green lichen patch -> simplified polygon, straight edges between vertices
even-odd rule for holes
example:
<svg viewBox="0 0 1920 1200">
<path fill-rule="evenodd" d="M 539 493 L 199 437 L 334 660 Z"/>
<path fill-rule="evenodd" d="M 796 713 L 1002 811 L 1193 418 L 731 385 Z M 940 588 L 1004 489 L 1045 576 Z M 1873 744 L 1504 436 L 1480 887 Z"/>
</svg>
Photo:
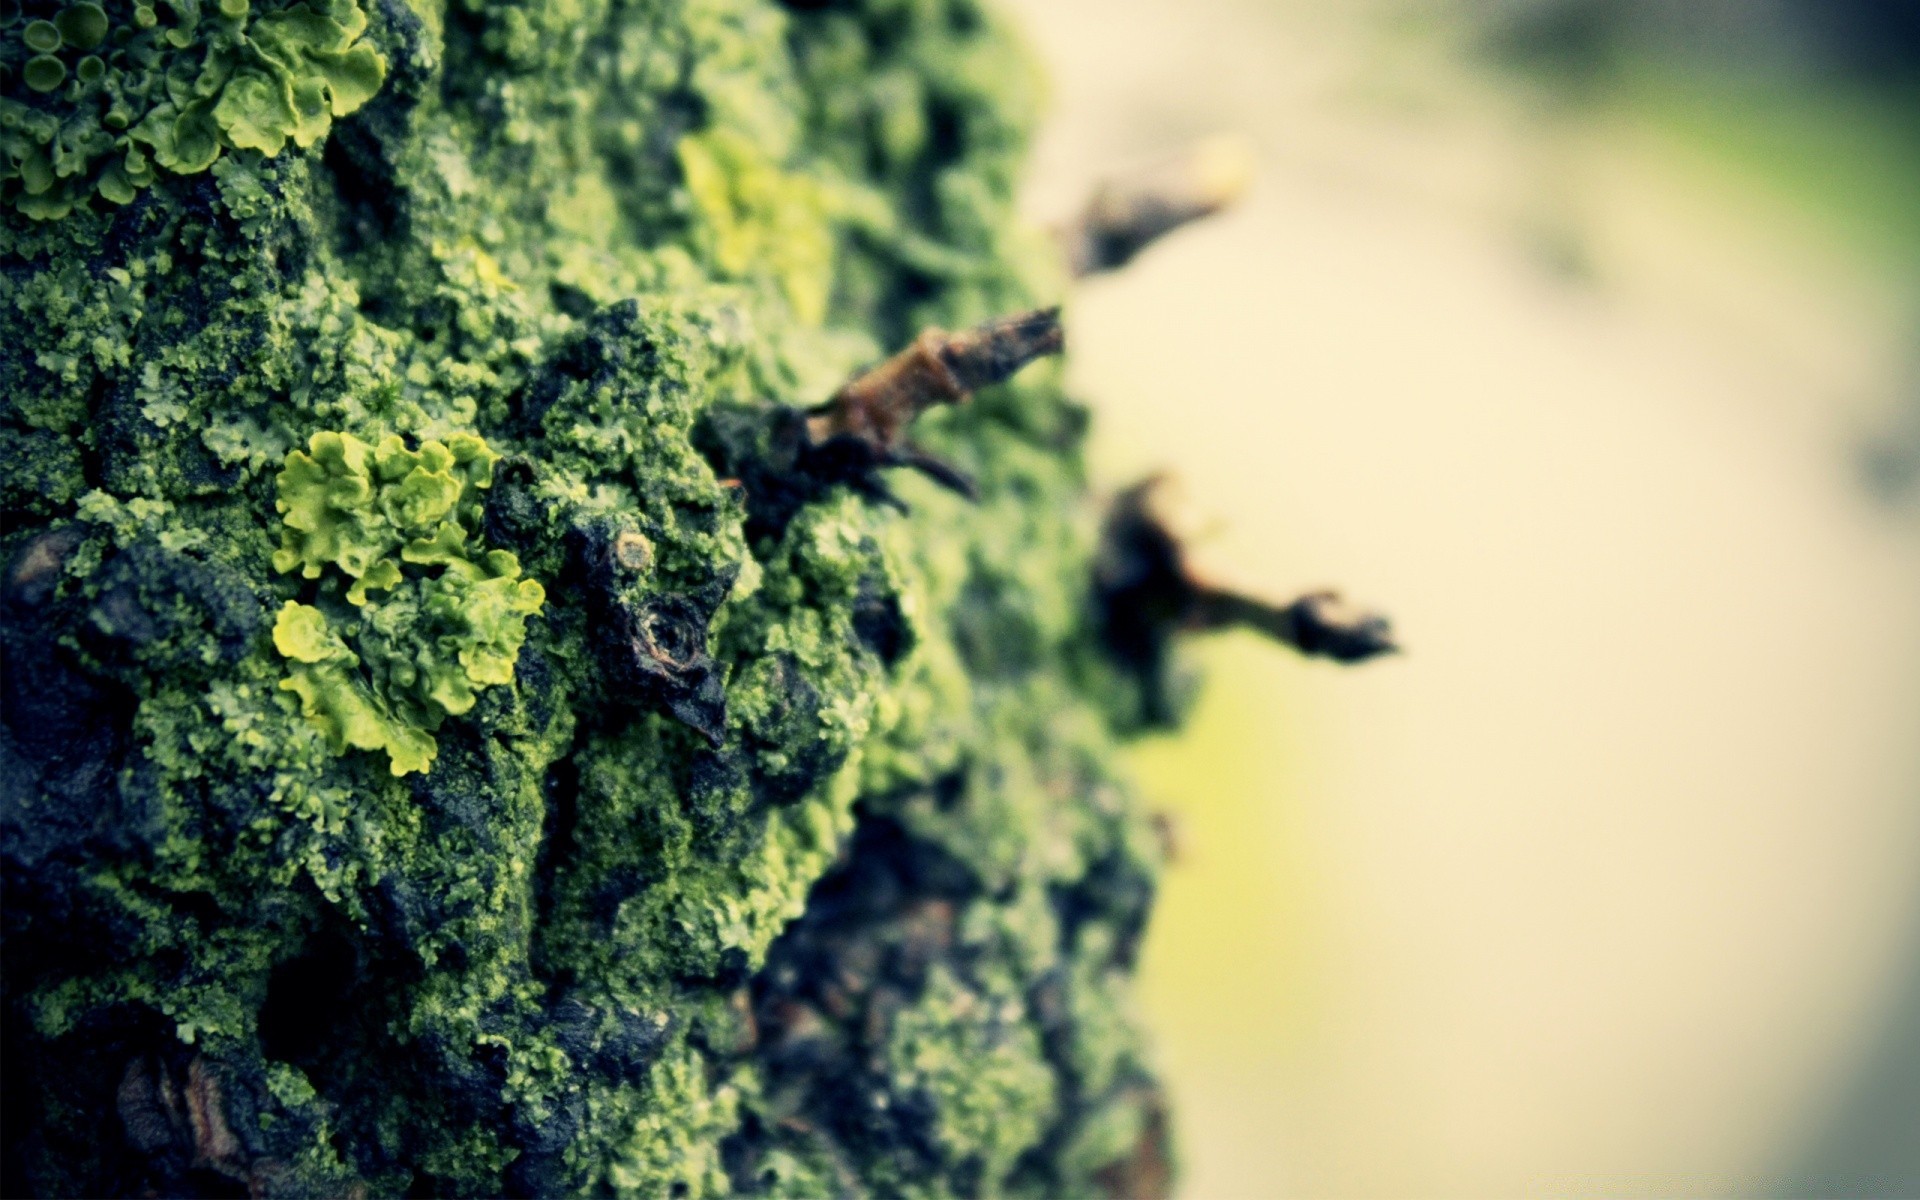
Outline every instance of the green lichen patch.
<svg viewBox="0 0 1920 1200">
<path fill-rule="evenodd" d="M 29 0 L 10 5 L 0 21 L 0 201 L 33 219 L 58 219 L 95 196 L 124 205 L 165 171 L 185 175 L 206 170 L 226 151 L 251 150 L 278 155 L 289 141 L 304 149 L 325 137 L 334 118 L 354 113 L 378 91 L 386 75 L 387 60 L 363 38 L 368 18 L 353 0 L 305 0 L 291 5 L 230 0 L 204 5 L 197 0 L 82 0 L 64 5 Z"/>
<path fill-rule="evenodd" d="M 1002 1179 L 1019 1154 L 1038 1141 L 1054 1111 L 1056 1082 L 1032 1028 L 1020 1022 L 1019 1002 L 1010 1003 L 966 989 L 945 970 L 935 969 L 919 1004 L 896 1017 L 886 1057 L 896 1088 L 910 1096 L 920 1096 L 936 1114 L 931 1133 L 947 1154 L 972 1159 L 984 1178 Z"/>
<path fill-rule="evenodd" d="M 463 433 L 410 450 L 393 434 L 372 447 L 349 434 L 322 432 L 312 436 L 309 453 L 291 451 L 277 481 L 285 531 L 273 566 L 336 585 L 322 590 L 319 606 L 288 600 L 273 627 L 273 644 L 294 666 L 283 687 L 299 696 L 302 712 L 336 747 L 386 751 L 395 776 L 428 769 L 437 753 L 432 734 L 448 716 L 464 715 L 476 704 L 478 688 L 511 682 L 529 617 L 539 612 L 546 594 L 538 581 L 523 579 L 513 553 L 468 545 L 479 518 L 478 491 L 489 486 L 497 457 L 482 439 Z"/>
<path fill-rule="evenodd" d="M 825 317 L 833 246 L 825 196 L 819 185 L 806 177 L 782 172 L 753 140 L 738 131 L 723 129 L 679 140 L 676 154 L 689 196 L 701 218 L 700 229 L 713 263 L 729 277 L 742 277 L 763 270 L 776 281 L 798 320 L 817 325 Z"/>
<path fill-rule="evenodd" d="M 285 530 L 273 564 L 282 573 L 298 569 L 306 579 L 316 579 L 330 566 L 352 579 L 346 598 L 355 605 L 366 605 L 368 589 L 391 589 L 401 581 L 401 562 L 425 565 L 465 561 L 464 541 L 479 515 L 478 492 L 489 486 L 497 457 L 479 437 L 458 433 L 446 443 L 428 440 L 415 452 L 394 434 L 372 447 L 350 434 L 324 432 L 313 434 L 308 452 L 291 451 L 276 481 Z"/>
</svg>

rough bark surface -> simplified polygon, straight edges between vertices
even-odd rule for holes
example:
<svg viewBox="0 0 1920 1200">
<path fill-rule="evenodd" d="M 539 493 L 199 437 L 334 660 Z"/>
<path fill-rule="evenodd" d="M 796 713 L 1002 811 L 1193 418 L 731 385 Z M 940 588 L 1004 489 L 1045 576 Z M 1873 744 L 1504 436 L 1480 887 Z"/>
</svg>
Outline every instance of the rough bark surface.
<svg viewBox="0 0 1920 1200">
<path fill-rule="evenodd" d="M 16 1 L 0 7 L 0 498 L 7 522 L 0 548 L 0 855 L 4 864 L 5 1195 L 1090 1194 L 1165 1190 L 1165 1117 L 1128 1008 L 1128 983 L 1155 882 L 1157 843 L 1112 763 L 1139 691 L 1100 651 L 1078 409 L 1044 363 L 915 422 L 915 442 L 971 484 L 976 500 L 880 461 L 901 510 L 847 483 L 774 492 L 783 425 L 918 336 L 1058 302 L 1067 276 L 1057 247 L 1009 211 L 1037 87 L 1018 42 L 974 0 L 543 0 Z"/>
</svg>

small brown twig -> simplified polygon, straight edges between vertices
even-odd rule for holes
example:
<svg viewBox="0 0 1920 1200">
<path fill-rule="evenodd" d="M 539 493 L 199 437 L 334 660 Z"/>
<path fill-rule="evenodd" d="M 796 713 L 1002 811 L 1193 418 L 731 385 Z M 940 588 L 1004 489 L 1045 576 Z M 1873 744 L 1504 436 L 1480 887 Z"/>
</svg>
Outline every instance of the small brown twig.
<svg viewBox="0 0 1920 1200">
<path fill-rule="evenodd" d="M 808 410 L 775 405 L 759 410 L 710 410 L 695 436 L 718 476 L 741 487 L 748 510 L 747 533 L 752 540 L 779 536 L 802 507 L 843 486 L 874 502 L 906 509 L 881 476 L 882 468 L 909 467 L 968 499 L 976 498 L 974 483 L 965 473 L 914 444 L 909 433 L 915 419 L 938 405 L 963 403 L 977 390 L 1003 381 L 1037 358 L 1060 353 L 1064 339 L 1057 308 L 1046 308 L 996 319 L 957 333 L 927 329 L 905 349 L 851 379 L 827 401 Z"/>
<path fill-rule="evenodd" d="M 1310 592 L 1284 605 L 1276 605 L 1229 591 L 1200 587 L 1184 627 L 1191 630 L 1210 630 L 1240 627 L 1256 630 L 1309 656 L 1323 657 L 1344 663 L 1353 663 L 1398 650 L 1387 617 L 1351 606 L 1334 590 Z"/>
<path fill-rule="evenodd" d="M 1058 307 L 1031 311 L 990 321 L 958 333 L 929 328 L 905 349 L 846 383 L 830 400 L 809 412 L 805 428 L 810 444 L 823 449 L 840 439 L 853 439 L 870 451 L 874 465 L 912 466 L 952 489 L 970 494 L 972 485 L 957 471 L 915 447 L 907 436 L 913 420 L 936 405 L 963 403 L 974 391 L 1003 381 L 1037 358 L 1060 353 L 1064 342 Z"/>
</svg>

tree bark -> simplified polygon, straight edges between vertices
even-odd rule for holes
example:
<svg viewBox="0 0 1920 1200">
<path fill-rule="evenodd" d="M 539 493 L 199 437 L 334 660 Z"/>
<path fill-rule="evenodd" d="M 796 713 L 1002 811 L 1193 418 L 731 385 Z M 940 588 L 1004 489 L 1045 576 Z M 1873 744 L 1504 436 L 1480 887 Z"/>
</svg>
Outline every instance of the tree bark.
<svg viewBox="0 0 1920 1200">
<path fill-rule="evenodd" d="M 1101 649 L 1081 444 L 1086 421 L 1048 365 L 974 381 L 913 424 L 913 444 L 858 440 L 822 409 L 862 370 L 920 339 L 1059 302 L 1068 264 L 1010 211 L 1037 85 L 1016 38 L 973 0 L 769 4 L 768 0 L 222 0 L 218 5 L 20 2 L 6 10 L 0 241 L 0 564 L 0 859 L 4 859 L 4 1187 L 6 1195 L 1163 1194 L 1170 1179 L 1165 1112 L 1127 998 L 1159 863 L 1156 839 L 1114 762 L 1143 685 Z"/>
</svg>

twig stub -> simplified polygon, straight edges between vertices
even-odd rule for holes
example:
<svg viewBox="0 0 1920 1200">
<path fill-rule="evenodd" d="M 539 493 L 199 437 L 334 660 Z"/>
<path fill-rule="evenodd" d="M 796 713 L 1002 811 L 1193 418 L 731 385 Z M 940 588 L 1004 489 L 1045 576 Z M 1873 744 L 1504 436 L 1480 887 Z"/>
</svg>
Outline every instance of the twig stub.
<svg viewBox="0 0 1920 1200">
<path fill-rule="evenodd" d="M 854 437 L 870 446 L 881 462 L 894 461 L 910 449 L 906 432 L 916 418 L 935 405 L 963 403 L 974 391 L 1006 380 L 1033 360 L 1061 352 L 1064 340 L 1057 307 L 1035 310 L 990 321 L 958 333 L 929 328 L 905 349 L 846 383 L 834 397 L 808 414 L 807 433 L 817 447 L 839 437 Z"/>
<path fill-rule="evenodd" d="M 1218 212 L 1235 202 L 1245 191 L 1253 175 L 1253 152 L 1242 138 L 1222 135 L 1202 140 L 1185 153 L 1148 170 L 1101 185 L 1080 215 L 1057 232 L 1073 276 L 1079 278 L 1123 267 L 1151 243 L 1186 224 Z"/>
<path fill-rule="evenodd" d="M 779 406 L 756 411 L 710 412 L 697 435 L 710 462 L 721 476 L 738 480 L 747 498 L 749 538 L 777 536 L 802 506 L 843 485 L 872 501 L 905 509 L 879 474 L 884 467 L 911 467 L 956 494 L 975 499 L 974 483 L 965 473 L 913 444 L 909 428 L 919 416 L 937 405 L 963 403 L 976 390 L 1004 381 L 1035 359 L 1059 353 L 1064 346 L 1058 308 L 1047 308 L 996 319 L 957 333 L 930 328 L 903 350 L 844 384 L 828 401 L 808 410 Z"/>
<path fill-rule="evenodd" d="M 1151 500 L 1160 478 L 1153 477 L 1118 494 L 1108 512 L 1094 569 L 1094 589 L 1103 642 L 1112 658 L 1142 682 L 1149 723 L 1171 720 L 1171 702 L 1166 695 L 1171 644 L 1177 634 L 1239 627 L 1253 629 L 1304 654 L 1352 664 L 1399 650 L 1386 617 L 1346 604 L 1335 591 L 1314 591 L 1285 604 L 1275 604 L 1203 581 L 1189 567 L 1182 544 L 1155 510 Z"/>
</svg>

